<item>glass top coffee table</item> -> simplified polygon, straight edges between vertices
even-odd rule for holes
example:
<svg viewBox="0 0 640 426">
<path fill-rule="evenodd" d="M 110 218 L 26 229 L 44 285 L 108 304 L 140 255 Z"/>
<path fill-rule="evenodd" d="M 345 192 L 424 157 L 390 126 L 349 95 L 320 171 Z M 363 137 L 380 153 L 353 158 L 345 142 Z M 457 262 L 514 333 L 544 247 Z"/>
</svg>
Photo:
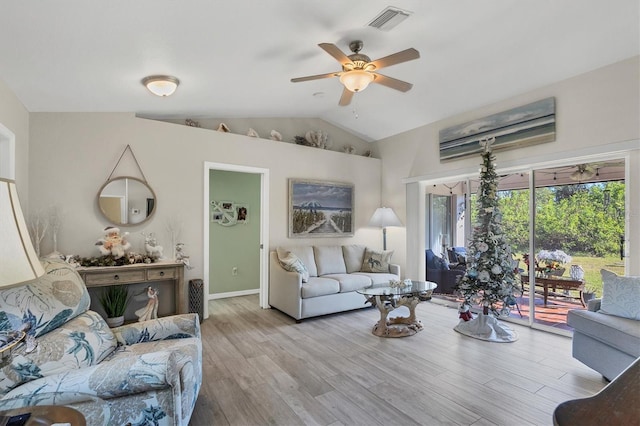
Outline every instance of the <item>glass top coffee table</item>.
<svg viewBox="0 0 640 426">
<path fill-rule="evenodd" d="M 433 290 L 437 287 L 437 283 L 426 281 L 416 281 L 406 280 L 399 285 L 401 286 L 386 284 L 373 286 L 359 289 L 357 292 L 365 296 L 368 302 L 377 307 L 380 312 L 380 319 L 374 326 L 372 332 L 375 335 L 381 337 L 404 337 L 413 335 L 422 330 L 423 326 L 416 318 L 415 313 L 415 308 L 419 302 L 423 301 L 430 300 Z M 389 313 L 395 309 L 405 305 L 409 310 L 409 317 L 398 317 L 388 318 Z"/>
</svg>

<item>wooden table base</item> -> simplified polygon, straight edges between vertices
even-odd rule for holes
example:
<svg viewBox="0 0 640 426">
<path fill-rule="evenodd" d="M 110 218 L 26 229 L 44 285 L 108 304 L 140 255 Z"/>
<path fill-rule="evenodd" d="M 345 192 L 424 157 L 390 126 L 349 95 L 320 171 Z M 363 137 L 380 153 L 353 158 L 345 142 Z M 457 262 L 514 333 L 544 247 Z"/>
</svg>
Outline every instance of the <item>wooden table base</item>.
<svg viewBox="0 0 640 426">
<path fill-rule="evenodd" d="M 403 337 L 412 336 L 423 329 L 421 322 L 416 319 L 415 312 L 415 308 L 420 301 L 419 297 L 412 297 L 402 296 L 392 301 L 388 297 L 382 296 L 368 296 L 367 299 L 371 304 L 377 307 L 380 312 L 380 319 L 374 326 L 372 330 L 373 334 L 379 337 Z M 401 306 L 406 306 L 409 310 L 409 317 L 398 316 L 388 319 L 389 312 Z"/>
</svg>

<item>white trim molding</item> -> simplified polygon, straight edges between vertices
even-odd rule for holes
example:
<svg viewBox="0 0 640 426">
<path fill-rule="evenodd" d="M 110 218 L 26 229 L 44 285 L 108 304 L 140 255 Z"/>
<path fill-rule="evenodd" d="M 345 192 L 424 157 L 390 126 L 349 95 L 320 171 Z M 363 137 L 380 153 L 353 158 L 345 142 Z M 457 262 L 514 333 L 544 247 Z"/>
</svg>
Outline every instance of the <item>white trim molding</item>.
<svg viewBox="0 0 640 426">
<path fill-rule="evenodd" d="M 15 134 L 1 123 L 0 124 L 0 178 L 15 180 Z"/>
<path fill-rule="evenodd" d="M 260 289 L 249 289 L 251 290 L 246 290 L 230 292 L 208 294 L 208 300 L 212 300 L 228 298 L 256 294 L 260 294 Z"/>
<path fill-rule="evenodd" d="M 586 163 L 592 161 L 603 161 L 620 158 L 625 154 L 631 151 L 640 149 L 640 139 L 631 140 L 596 146 L 581 149 L 578 156 L 575 151 L 556 152 L 552 160 L 546 155 L 524 158 L 512 161 L 508 161 L 501 163 L 496 171 L 503 174 L 520 172 L 533 168 L 563 166 L 569 164 L 573 164 Z M 479 176 L 478 166 L 456 169 L 445 172 L 439 172 L 426 175 L 405 178 L 401 181 L 406 184 L 416 182 L 426 181 L 430 184 L 434 184 L 450 182 L 453 180 L 464 180 L 468 178 L 473 178 Z"/>
</svg>

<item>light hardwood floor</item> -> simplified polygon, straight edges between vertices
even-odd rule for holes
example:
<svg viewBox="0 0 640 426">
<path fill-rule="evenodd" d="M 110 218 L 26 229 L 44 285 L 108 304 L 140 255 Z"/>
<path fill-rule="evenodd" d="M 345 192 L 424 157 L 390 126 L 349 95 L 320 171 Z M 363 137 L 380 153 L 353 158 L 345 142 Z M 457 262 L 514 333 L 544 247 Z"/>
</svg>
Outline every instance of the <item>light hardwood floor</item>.
<svg viewBox="0 0 640 426">
<path fill-rule="evenodd" d="M 593 395 L 606 384 L 600 375 L 571 358 L 571 339 L 510 324 L 520 337 L 515 343 L 490 343 L 463 336 L 452 329 L 458 322 L 456 310 L 429 302 L 419 304 L 416 312 L 425 329 L 414 336 L 394 339 L 379 338 L 371 334 L 371 328 L 378 318 L 378 311 L 372 308 L 306 320 L 299 324 L 275 309 L 261 310 L 257 295 L 210 301 L 210 317 L 202 323 L 203 351 L 203 383 L 190 426 L 219 425 L 441 425 L 551 425 L 553 408 L 565 400 Z"/>
</svg>

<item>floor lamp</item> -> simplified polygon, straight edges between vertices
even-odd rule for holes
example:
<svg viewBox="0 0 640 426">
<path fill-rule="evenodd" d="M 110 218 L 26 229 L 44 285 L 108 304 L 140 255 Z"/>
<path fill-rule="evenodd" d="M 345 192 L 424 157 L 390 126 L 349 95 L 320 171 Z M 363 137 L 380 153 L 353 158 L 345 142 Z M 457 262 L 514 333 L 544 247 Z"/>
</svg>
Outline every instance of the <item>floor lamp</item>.
<svg viewBox="0 0 640 426">
<path fill-rule="evenodd" d="M 402 226 L 402 224 L 392 208 L 382 207 L 377 208 L 370 220 L 369 226 L 377 227 L 381 227 L 383 231 L 383 250 L 386 250 L 386 227 L 391 226 Z"/>
</svg>

